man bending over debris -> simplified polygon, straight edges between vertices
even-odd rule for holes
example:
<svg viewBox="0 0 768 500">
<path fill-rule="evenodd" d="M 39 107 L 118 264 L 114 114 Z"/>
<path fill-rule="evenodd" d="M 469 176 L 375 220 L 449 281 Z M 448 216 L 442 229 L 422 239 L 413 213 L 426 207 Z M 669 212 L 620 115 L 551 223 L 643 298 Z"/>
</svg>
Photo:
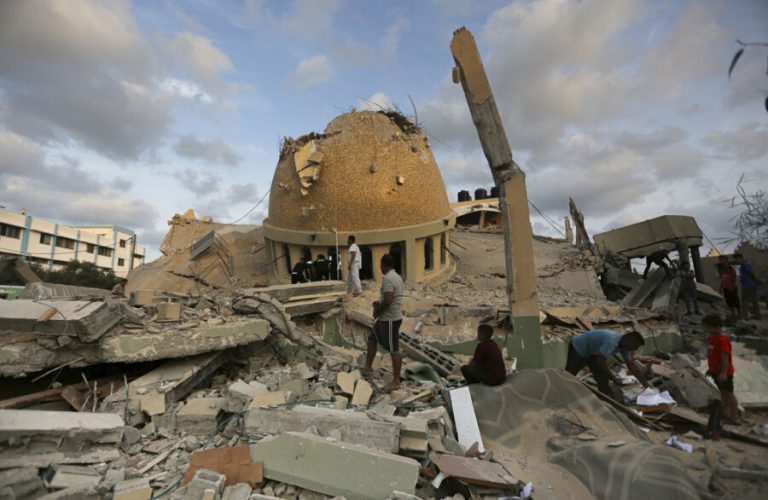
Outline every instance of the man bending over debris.
<svg viewBox="0 0 768 500">
<path fill-rule="evenodd" d="M 402 321 L 401 304 L 404 287 L 403 281 L 399 274 L 394 270 L 394 259 L 391 254 L 386 254 L 381 257 L 380 267 L 383 275 L 380 300 L 373 303 L 373 315 L 376 320 L 368 337 L 366 363 L 362 371 L 365 375 L 372 373 L 372 366 L 377 350 L 378 343 L 391 354 L 393 374 L 392 381 L 383 388 L 382 392 L 390 392 L 400 387 L 400 378 L 402 358 L 399 348 L 399 331 Z"/>
<path fill-rule="evenodd" d="M 476 348 L 472 359 L 469 364 L 461 367 L 461 371 L 466 381 L 470 384 L 479 382 L 491 386 L 501 385 L 506 379 L 506 368 L 503 359 L 502 353 L 496 342 L 492 340 L 493 332 L 492 326 L 488 324 L 479 324 L 477 331 L 477 336 L 478 344 Z"/>
<path fill-rule="evenodd" d="M 639 332 L 633 331 L 622 335 L 616 332 L 608 330 L 590 330 L 572 339 L 569 344 L 566 371 L 575 375 L 587 364 L 597 382 L 598 388 L 602 393 L 610 395 L 610 389 L 609 380 L 618 385 L 622 385 L 622 380 L 612 373 L 608 365 L 607 359 L 617 352 L 621 354 L 627 366 L 629 372 L 639 380 L 643 386 L 649 387 L 645 377 L 632 359 L 632 352 L 644 345 L 644 339 Z"/>
</svg>

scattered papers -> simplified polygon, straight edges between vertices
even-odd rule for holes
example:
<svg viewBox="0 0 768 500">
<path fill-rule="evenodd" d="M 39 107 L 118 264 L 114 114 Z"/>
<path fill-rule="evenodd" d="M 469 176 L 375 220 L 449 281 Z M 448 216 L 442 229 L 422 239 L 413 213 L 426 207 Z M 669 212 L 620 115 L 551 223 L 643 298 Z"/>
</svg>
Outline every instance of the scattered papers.
<svg viewBox="0 0 768 500">
<path fill-rule="evenodd" d="M 675 405 L 676 401 L 671 396 L 668 391 L 660 392 L 656 389 L 648 388 L 637 397 L 636 404 L 639 406 L 655 406 L 661 404 Z"/>
<path fill-rule="evenodd" d="M 664 442 L 667 445 L 686 452 L 691 454 L 693 451 L 693 445 L 680 441 L 677 436 L 673 436 Z"/>
<path fill-rule="evenodd" d="M 622 380 L 622 385 L 627 385 L 636 384 L 640 381 L 633 375 L 627 373 L 626 369 L 620 369 L 622 370 L 618 373 L 618 377 Z"/>
</svg>

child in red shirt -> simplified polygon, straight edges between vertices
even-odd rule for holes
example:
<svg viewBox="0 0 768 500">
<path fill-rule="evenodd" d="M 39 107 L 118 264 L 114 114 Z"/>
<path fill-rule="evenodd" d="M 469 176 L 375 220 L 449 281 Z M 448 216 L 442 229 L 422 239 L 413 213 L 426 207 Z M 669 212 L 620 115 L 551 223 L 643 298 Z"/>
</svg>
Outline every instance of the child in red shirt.
<svg viewBox="0 0 768 500">
<path fill-rule="evenodd" d="M 723 322 L 719 315 L 707 315 L 702 320 L 703 329 L 709 336 L 707 340 L 708 354 L 708 370 L 707 375 L 711 377 L 720 390 L 723 406 L 723 412 L 726 422 L 737 425 L 741 424 L 738 408 L 738 402 L 735 396 L 733 380 L 734 370 L 732 359 L 732 350 L 730 340 L 722 331 Z"/>
</svg>

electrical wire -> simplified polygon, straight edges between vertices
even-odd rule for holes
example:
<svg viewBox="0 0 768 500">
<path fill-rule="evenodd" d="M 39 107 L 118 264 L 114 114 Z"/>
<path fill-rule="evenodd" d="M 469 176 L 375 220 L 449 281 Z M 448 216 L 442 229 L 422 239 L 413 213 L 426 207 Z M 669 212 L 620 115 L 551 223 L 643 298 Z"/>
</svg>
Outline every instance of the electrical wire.
<svg viewBox="0 0 768 500">
<path fill-rule="evenodd" d="M 233 222 L 229 223 L 230 224 L 236 224 L 252 213 L 264 200 L 269 193 L 270 193 L 271 189 L 268 189 L 259 201 L 251 209 L 238 219 Z"/>
<path fill-rule="evenodd" d="M 547 216 L 530 200 L 528 200 L 530 205 L 539 213 L 539 215 L 543 217 L 555 230 L 561 234 L 561 235 L 566 236 L 564 231 L 557 225 Z"/>
</svg>

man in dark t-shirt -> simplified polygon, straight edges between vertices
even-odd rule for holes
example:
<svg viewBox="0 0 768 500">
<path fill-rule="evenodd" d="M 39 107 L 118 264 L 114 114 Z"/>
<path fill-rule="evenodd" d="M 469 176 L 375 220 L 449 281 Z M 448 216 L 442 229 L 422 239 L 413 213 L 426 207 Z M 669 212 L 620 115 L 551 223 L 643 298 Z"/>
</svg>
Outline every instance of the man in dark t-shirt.
<svg viewBox="0 0 768 500">
<path fill-rule="evenodd" d="M 488 324 L 479 324 L 477 332 L 477 336 L 478 344 L 475 350 L 474 355 L 469 364 L 461 367 L 462 374 L 469 384 L 481 382 L 486 385 L 493 386 L 501 385 L 506 380 L 506 369 L 501 351 L 496 342 L 492 340 L 493 332 L 493 328 Z"/>
</svg>

